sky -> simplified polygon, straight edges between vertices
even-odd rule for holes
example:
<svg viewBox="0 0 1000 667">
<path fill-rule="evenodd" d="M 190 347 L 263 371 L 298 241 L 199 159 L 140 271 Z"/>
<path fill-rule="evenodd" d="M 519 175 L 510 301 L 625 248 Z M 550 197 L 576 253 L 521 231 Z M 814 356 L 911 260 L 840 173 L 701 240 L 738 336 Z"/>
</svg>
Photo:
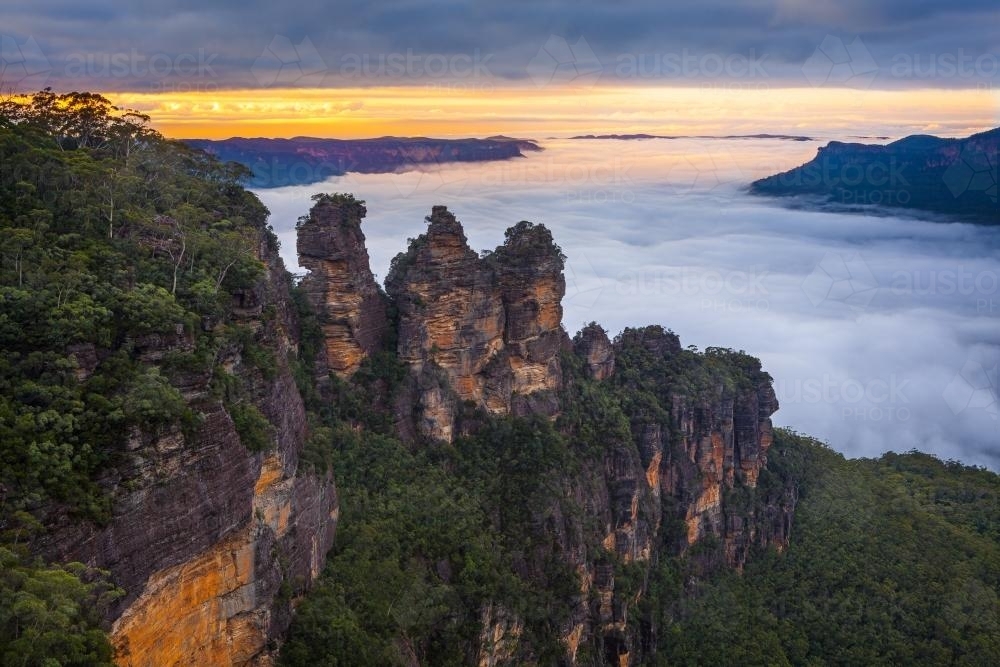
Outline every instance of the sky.
<svg viewBox="0 0 1000 667">
<path fill-rule="evenodd" d="M 1000 5 L 991 0 L 704 0 L 696 3 L 523 0 L 500 3 L 448 0 L 378 2 L 138 0 L 5 0 L 0 7 L 0 84 L 7 90 L 55 89 L 104 91 L 119 103 L 154 114 L 159 129 L 175 137 L 284 136 L 476 135 L 498 132 L 524 135 L 583 131 L 724 132 L 730 127 L 766 126 L 776 132 L 823 125 L 835 131 L 856 117 L 885 116 L 888 132 L 918 129 L 956 135 L 997 123 L 1000 76 Z M 949 124 L 936 128 L 916 111 L 929 105 L 948 112 Z"/>
<path fill-rule="evenodd" d="M 787 208 L 772 200 L 747 195 L 744 185 L 754 178 L 797 165 L 811 157 L 822 142 L 666 140 L 549 140 L 544 151 L 516 161 L 455 165 L 402 174 L 346 175 L 321 184 L 258 191 L 268 208 L 288 267 L 297 272 L 294 223 L 311 206 L 310 195 L 319 191 L 349 191 L 367 202 L 368 216 L 362 225 L 376 278 L 385 278 L 391 258 L 423 230 L 432 205 L 445 203 L 463 223 L 472 249 L 491 249 L 502 242 L 505 229 L 523 219 L 547 225 L 568 258 L 564 324 L 570 336 L 594 319 L 614 335 L 627 326 L 658 324 L 678 332 L 684 345 L 732 347 L 758 356 L 774 379 L 780 406 L 774 422 L 817 437 L 849 456 L 877 456 L 886 451 L 922 450 L 1000 471 L 1000 427 L 996 369 L 1000 358 L 1000 239 L 992 228 L 891 216 L 864 216 Z"/>
</svg>

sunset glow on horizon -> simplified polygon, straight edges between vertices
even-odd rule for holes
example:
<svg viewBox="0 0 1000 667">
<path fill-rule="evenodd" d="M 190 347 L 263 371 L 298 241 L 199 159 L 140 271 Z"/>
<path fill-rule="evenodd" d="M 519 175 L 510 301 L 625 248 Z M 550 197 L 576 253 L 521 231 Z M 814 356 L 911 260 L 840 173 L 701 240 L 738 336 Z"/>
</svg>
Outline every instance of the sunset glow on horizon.
<svg viewBox="0 0 1000 667">
<path fill-rule="evenodd" d="M 703 87 L 631 86 L 555 87 L 504 87 L 474 90 L 446 87 L 393 87 L 252 89 L 146 93 L 116 92 L 106 93 L 116 104 L 152 114 L 155 128 L 173 138 L 283 137 L 302 136 L 353 138 L 388 136 L 425 136 L 448 137 L 505 134 L 534 137 L 594 133 L 723 134 L 796 133 L 838 136 L 865 126 L 892 138 L 920 132 L 949 136 L 968 134 L 997 125 L 1000 91 L 978 89 L 952 90 L 926 89 L 896 91 L 831 88 L 732 89 Z"/>
</svg>

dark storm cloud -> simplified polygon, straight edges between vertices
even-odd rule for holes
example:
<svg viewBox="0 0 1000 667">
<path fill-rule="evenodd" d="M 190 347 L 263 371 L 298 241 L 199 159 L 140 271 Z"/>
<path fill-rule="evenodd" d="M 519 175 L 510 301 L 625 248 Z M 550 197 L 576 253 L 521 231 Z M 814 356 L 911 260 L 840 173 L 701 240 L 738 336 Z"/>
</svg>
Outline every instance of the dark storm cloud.
<svg viewBox="0 0 1000 667">
<path fill-rule="evenodd" d="M 753 76 L 783 84 L 903 87 L 929 84 L 945 87 L 975 86 L 998 81 L 1000 7 L 992 0 L 931 1 L 927 0 L 706 0 L 696 3 L 665 3 L 660 0 L 615 3 L 532 0 L 488 4 L 456 0 L 402 1 L 379 3 L 345 0 L 340 2 L 247 0 L 208 3 L 189 0 L 68 2 L 64 0 L 7 0 L 0 9 L 0 32 L 9 38 L 3 58 L 11 62 L 11 42 L 21 48 L 33 37 L 50 66 L 50 82 L 59 87 L 92 85 L 110 89 L 142 89 L 172 81 L 221 88 L 269 84 L 374 85 L 476 76 L 548 84 L 545 67 L 553 69 L 552 81 L 570 81 L 583 70 L 606 81 L 644 79 L 694 83 L 715 78 L 737 80 L 747 77 L 744 68 L 717 68 L 728 58 L 756 58 L 761 62 Z M 302 78 L 291 72 L 298 61 L 308 63 Z M 465 58 L 479 58 L 479 67 L 470 75 Z M 155 76 L 145 71 L 155 55 L 159 60 Z M 201 54 L 201 68 L 183 67 Z M 119 68 L 102 67 L 116 55 Z M 390 67 L 392 55 L 402 60 L 401 67 Z M 265 73 L 285 68 L 279 77 Z M 849 81 L 856 74 L 875 75 Z M 824 68 L 839 68 L 832 76 Z"/>
</svg>

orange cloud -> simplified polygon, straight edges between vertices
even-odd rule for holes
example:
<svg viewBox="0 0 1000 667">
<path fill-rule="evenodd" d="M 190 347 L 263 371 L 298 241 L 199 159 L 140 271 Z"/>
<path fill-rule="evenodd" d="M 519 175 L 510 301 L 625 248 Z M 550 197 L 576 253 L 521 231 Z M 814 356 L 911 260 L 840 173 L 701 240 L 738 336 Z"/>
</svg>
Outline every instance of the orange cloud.
<svg viewBox="0 0 1000 667">
<path fill-rule="evenodd" d="M 382 136 L 479 136 L 501 133 L 542 138 L 551 134 L 644 132 L 666 134 L 816 133 L 847 134 L 862 131 L 896 136 L 925 131 L 957 136 L 1000 124 L 1000 94 L 989 90 L 923 90 L 899 91 L 808 88 L 770 89 L 687 88 L 656 86 L 532 87 L 465 88 L 445 87 L 405 87 L 235 90 L 195 92 L 112 93 L 116 103 L 151 113 L 157 128 L 168 136 L 188 138 L 223 138 L 233 136 L 289 137 L 299 135 L 348 138 Z"/>
</svg>

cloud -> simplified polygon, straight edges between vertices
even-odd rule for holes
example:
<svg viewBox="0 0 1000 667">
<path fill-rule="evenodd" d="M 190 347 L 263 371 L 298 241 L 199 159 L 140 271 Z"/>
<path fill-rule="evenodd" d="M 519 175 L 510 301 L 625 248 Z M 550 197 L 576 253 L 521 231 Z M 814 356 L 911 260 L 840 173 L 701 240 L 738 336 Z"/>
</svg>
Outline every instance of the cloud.
<svg viewBox="0 0 1000 667">
<path fill-rule="evenodd" d="M 743 194 L 738 183 L 690 185 L 678 163 L 711 161 L 713 151 L 725 156 L 751 179 L 762 160 L 774 168 L 795 165 L 814 152 L 815 143 L 747 141 L 720 142 L 719 148 L 695 140 L 627 142 L 547 141 L 547 150 L 516 162 L 461 165 L 461 179 L 402 195 L 392 175 L 356 175 L 315 186 L 261 192 L 282 241 L 286 262 L 294 268 L 294 221 L 308 209 L 312 192 L 349 189 L 369 204 L 364 227 L 374 271 L 384 279 L 391 257 L 424 229 L 423 219 L 433 204 L 446 203 L 462 221 L 473 249 L 491 248 L 502 241 L 504 229 L 524 218 L 548 225 L 569 259 L 573 295 L 565 300 L 565 325 L 571 334 L 593 319 L 613 333 L 626 327 L 657 323 L 677 331 L 684 345 L 733 347 L 760 357 L 775 380 L 781 406 L 776 422 L 825 439 L 835 448 L 852 456 L 876 456 L 885 451 L 919 449 L 1000 470 L 1000 433 L 989 385 L 967 369 L 993 369 L 1000 356 L 1000 242 L 990 228 L 889 217 L 874 218 L 785 208 Z M 866 293 L 862 304 L 839 298 L 816 298 L 810 280 L 817 272 L 833 281 L 859 279 Z"/>
<path fill-rule="evenodd" d="M 327 69 L 324 86 L 356 85 L 358 80 L 342 71 L 361 58 L 377 65 L 395 56 L 411 63 L 389 74 L 367 76 L 371 85 L 464 79 L 468 77 L 447 64 L 457 58 L 487 59 L 487 71 L 473 74 L 501 82 L 532 83 L 532 62 L 553 38 L 575 45 L 583 41 L 601 66 L 602 83 L 642 79 L 686 84 L 715 80 L 744 81 L 743 67 L 726 69 L 723 63 L 765 56 L 766 79 L 778 85 L 808 85 L 801 68 L 829 35 L 850 45 L 860 38 L 879 69 L 874 85 L 888 88 L 925 86 L 968 87 L 997 80 L 995 27 L 1000 19 L 1000 9 L 990 0 L 963 0 L 954 3 L 896 0 L 819 0 L 707 0 L 679 5 L 651 0 L 623 3 L 520 0 L 516 2 L 486 4 L 463 0 L 401 0 L 385 3 L 306 0 L 292 4 L 250 0 L 203 3 L 186 0 L 141 1 L 99 0 L 83 4 L 59 0 L 7 0 L 0 9 L 1 31 L 19 42 L 34 37 L 54 67 L 53 83 L 58 86 L 110 90 L 200 89 L 254 87 L 273 77 L 261 70 L 260 55 L 277 38 L 298 45 L 308 38 Z M 157 57 L 164 63 L 203 53 L 214 58 L 212 75 L 196 78 L 175 70 L 160 78 L 142 74 L 141 66 L 116 76 L 103 73 L 99 66 L 105 59 L 132 55 L 142 60 Z M 64 66 L 74 55 L 97 63 L 89 75 L 69 74 Z M 641 65 L 637 74 L 620 75 L 621 66 L 632 61 Z M 964 59 L 967 65 L 964 75 L 941 60 Z M 924 66 L 900 69 L 900 58 Z M 285 63 L 276 57 L 272 67 L 280 72 Z"/>
</svg>

